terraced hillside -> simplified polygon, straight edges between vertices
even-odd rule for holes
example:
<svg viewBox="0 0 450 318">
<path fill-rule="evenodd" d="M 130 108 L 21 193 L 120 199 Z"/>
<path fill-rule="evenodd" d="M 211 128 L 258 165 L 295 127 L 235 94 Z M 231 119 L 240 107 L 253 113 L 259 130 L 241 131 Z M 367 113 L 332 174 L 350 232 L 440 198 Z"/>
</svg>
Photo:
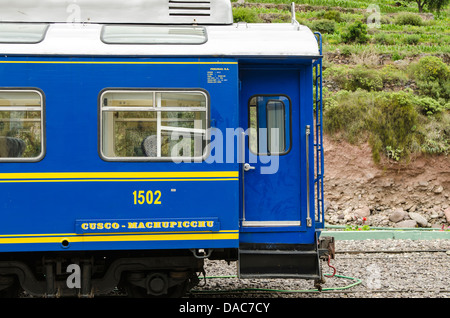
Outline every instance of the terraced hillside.
<svg viewBox="0 0 450 318">
<path fill-rule="evenodd" d="M 418 225 L 411 222 L 412 226 L 430 226 L 448 228 L 450 223 L 450 106 L 450 9 L 448 5 L 437 12 L 425 9 L 420 13 L 415 2 L 388 0 L 309 0 L 295 0 L 296 18 L 300 23 L 322 33 L 324 54 L 324 127 L 326 134 L 325 151 L 325 197 L 328 203 L 327 220 L 332 224 L 361 224 L 365 216 L 367 225 L 395 226 L 400 222 L 410 220 L 409 214 L 418 213 L 427 220 L 426 224 Z M 287 23 L 291 21 L 291 0 L 241 0 L 233 2 L 234 17 L 236 22 Z"/>
<path fill-rule="evenodd" d="M 365 1 L 312 0 L 314 1 L 296 1 L 296 17 L 299 22 L 323 34 L 324 47 L 325 111 L 325 127 L 327 132 L 334 135 L 338 134 L 349 142 L 370 141 L 373 151 L 374 159 L 378 162 L 383 155 L 395 160 L 408 159 L 410 154 L 447 154 L 450 150 L 450 73 L 449 65 L 450 57 L 450 12 L 448 8 L 443 9 L 438 16 L 435 12 L 419 13 L 413 2 L 404 7 L 395 1 L 381 0 L 373 2 Z M 289 22 L 291 18 L 289 1 L 248 0 L 243 3 L 234 2 L 235 21 L 258 22 Z M 380 114 L 389 110 L 393 111 L 396 118 L 386 117 L 382 128 L 377 123 Z M 397 123 L 398 111 L 406 119 L 401 123 Z M 392 107 L 399 104 L 404 105 L 396 112 Z M 348 118 L 358 119 L 349 122 Z"/>
</svg>

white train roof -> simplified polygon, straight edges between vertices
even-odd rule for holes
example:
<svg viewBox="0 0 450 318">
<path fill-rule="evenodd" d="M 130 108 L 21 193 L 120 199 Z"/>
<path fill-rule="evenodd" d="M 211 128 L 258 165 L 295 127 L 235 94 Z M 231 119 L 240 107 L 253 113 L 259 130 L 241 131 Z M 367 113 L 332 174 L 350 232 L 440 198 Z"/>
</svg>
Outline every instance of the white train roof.
<svg viewBox="0 0 450 318">
<path fill-rule="evenodd" d="M 42 39 L 30 41 L 30 43 L 15 43 L 14 34 L 8 37 L 8 43 L 1 40 L 1 30 L 2 26 L 0 23 L 0 54 L 5 55 L 71 55 L 90 56 L 94 55 L 109 56 L 197 56 L 238 57 L 248 56 L 301 57 L 316 57 L 320 55 L 317 41 L 314 35 L 308 27 L 291 24 L 236 24 L 228 26 L 205 26 L 204 31 L 206 36 L 204 41 L 197 42 L 193 44 L 184 42 L 183 37 L 176 38 L 168 44 L 142 44 L 140 39 L 134 40 L 131 34 L 128 40 L 123 33 L 124 43 L 118 44 L 113 42 L 105 43 L 102 39 L 102 30 L 108 26 L 96 24 L 52 24 L 45 28 L 41 28 L 44 33 Z"/>
<path fill-rule="evenodd" d="M 318 44 L 314 35 L 308 27 L 299 25 L 294 16 L 292 23 L 256 24 L 239 23 L 234 25 L 230 0 L 64 0 L 0 0 L 0 55 L 59 55 L 82 56 L 168 56 L 263 57 L 308 57 L 315 58 L 320 56 Z"/>
</svg>

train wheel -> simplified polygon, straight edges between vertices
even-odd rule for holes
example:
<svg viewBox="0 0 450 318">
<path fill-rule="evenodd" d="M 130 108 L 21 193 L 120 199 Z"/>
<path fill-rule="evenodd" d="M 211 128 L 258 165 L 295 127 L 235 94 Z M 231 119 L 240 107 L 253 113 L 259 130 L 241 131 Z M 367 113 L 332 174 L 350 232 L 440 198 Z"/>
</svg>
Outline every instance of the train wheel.
<svg viewBox="0 0 450 318">
<path fill-rule="evenodd" d="M 129 298 L 179 298 L 183 296 L 186 292 L 187 282 L 184 282 L 168 288 L 167 293 L 161 294 L 160 295 L 148 294 L 147 289 L 139 286 L 134 285 L 130 283 L 125 286 L 125 290 Z"/>
<path fill-rule="evenodd" d="M 191 280 L 189 276 L 179 277 L 174 279 L 163 273 L 145 273 L 140 272 L 136 273 L 129 273 L 121 284 L 122 288 L 130 298 L 178 298 L 183 296 L 191 285 Z"/>
</svg>

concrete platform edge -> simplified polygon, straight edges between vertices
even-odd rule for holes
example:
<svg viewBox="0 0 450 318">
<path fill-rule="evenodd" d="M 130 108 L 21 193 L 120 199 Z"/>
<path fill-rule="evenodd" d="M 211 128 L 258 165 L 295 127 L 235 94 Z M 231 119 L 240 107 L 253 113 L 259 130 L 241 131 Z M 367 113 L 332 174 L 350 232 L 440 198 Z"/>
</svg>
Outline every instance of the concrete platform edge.
<svg viewBox="0 0 450 318">
<path fill-rule="evenodd" d="M 380 230 L 358 231 L 349 231 L 327 230 L 321 231 L 321 236 L 331 236 L 335 238 L 335 240 L 359 240 L 376 239 L 382 240 L 389 239 L 422 240 L 450 239 L 450 231 L 418 231 L 410 230 L 406 231 L 400 230 Z"/>
</svg>

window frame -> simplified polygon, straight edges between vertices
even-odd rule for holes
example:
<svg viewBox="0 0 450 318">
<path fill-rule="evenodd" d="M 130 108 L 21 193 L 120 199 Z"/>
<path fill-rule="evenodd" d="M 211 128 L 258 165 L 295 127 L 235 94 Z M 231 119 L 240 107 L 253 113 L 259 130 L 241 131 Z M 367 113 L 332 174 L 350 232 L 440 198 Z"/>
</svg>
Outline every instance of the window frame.
<svg viewBox="0 0 450 318">
<path fill-rule="evenodd" d="M 211 136 L 210 134 L 211 122 L 210 118 L 211 114 L 210 109 L 210 95 L 205 89 L 199 88 L 105 88 L 99 93 L 98 102 L 98 116 L 99 120 L 98 125 L 98 152 L 101 159 L 108 162 L 187 162 L 203 162 L 210 156 L 210 140 Z M 108 157 L 103 152 L 103 111 L 103 96 L 109 92 L 116 93 L 148 92 L 163 93 L 200 93 L 204 95 L 206 103 L 205 104 L 206 112 L 205 117 L 206 121 L 205 126 L 205 140 L 206 144 L 203 150 L 202 156 L 196 157 L 144 157 L 146 156 L 138 157 Z M 157 108 L 155 104 L 153 112 L 157 112 Z M 164 112 L 169 110 L 164 110 L 165 107 L 161 107 Z M 188 106 L 185 111 L 189 111 Z M 124 109 L 128 109 L 125 106 Z"/>
<path fill-rule="evenodd" d="M 19 87 L 0 87 L 0 92 L 31 92 L 36 93 L 40 96 L 41 102 L 40 110 L 41 116 L 40 115 L 41 133 L 41 151 L 40 155 L 36 157 L 25 158 L 19 157 L 21 158 L 14 158 L 10 157 L 6 158 L 0 158 L 0 162 L 39 162 L 45 157 L 46 153 L 46 128 L 45 124 L 46 122 L 45 109 L 46 101 L 44 92 L 41 89 L 33 87 L 29 88 Z M 0 111 L 5 110 L 6 106 L 0 107 Z"/>
<path fill-rule="evenodd" d="M 253 94 L 248 100 L 248 128 L 250 128 L 250 119 L 251 107 L 255 107 L 256 113 L 256 125 L 257 141 L 256 148 L 257 152 L 255 153 L 250 145 L 250 138 L 248 147 L 252 154 L 259 156 L 275 156 L 273 155 L 283 156 L 287 154 L 291 151 L 293 142 L 292 137 L 292 100 L 288 95 L 284 94 Z M 257 106 L 251 106 L 252 99 L 259 96 L 267 98 L 276 97 L 282 97 L 286 98 L 289 102 L 288 113 L 289 117 L 287 121 L 285 118 L 285 137 L 284 142 L 286 146 L 287 139 L 289 142 L 289 147 L 282 152 L 269 153 L 271 152 L 267 151 L 267 153 L 261 153 L 259 147 L 260 140 L 259 137 L 259 130 L 260 126 L 259 119 L 259 111 Z M 266 114 L 266 124 L 267 122 L 267 106 L 270 101 L 282 102 L 284 106 L 284 116 L 286 116 L 286 104 L 282 101 L 275 99 L 268 99 L 264 107 Z M 268 134 L 266 137 L 266 142 L 268 142 Z M 286 124 L 289 124 L 287 129 Z"/>
<path fill-rule="evenodd" d="M 46 39 L 47 34 L 50 27 L 50 23 L 43 23 L 35 22 L 29 23 L 9 22 L 0 22 L 0 25 L 4 24 L 13 25 L 40 25 L 44 26 L 44 30 L 39 39 L 32 41 L 2 41 L 0 35 L 0 44 L 38 44 L 42 42 Z"/>
<path fill-rule="evenodd" d="M 115 42 L 107 41 L 105 38 L 105 29 L 109 27 L 116 27 L 119 25 L 112 24 L 106 24 L 102 26 L 100 34 L 100 38 L 101 42 L 107 45 L 202 45 L 208 42 L 208 33 L 206 27 L 197 25 L 195 28 L 203 29 L 204 33 L 204 40 L 201 42 L 196 42 L 192 43 L 186 42 L 167 42 L 161 41 L 145 43 L 146 42 L 137 42 L 129 41 Z M 169 27 L 177 28 L 192 29 L 192 26 L 176 25 L 165 25 L 161 26 L 155 25 L 141 25 L 125 24 L 118 27 L 143 27 L 166 28 L 171 28 Z"/>
</svg>

